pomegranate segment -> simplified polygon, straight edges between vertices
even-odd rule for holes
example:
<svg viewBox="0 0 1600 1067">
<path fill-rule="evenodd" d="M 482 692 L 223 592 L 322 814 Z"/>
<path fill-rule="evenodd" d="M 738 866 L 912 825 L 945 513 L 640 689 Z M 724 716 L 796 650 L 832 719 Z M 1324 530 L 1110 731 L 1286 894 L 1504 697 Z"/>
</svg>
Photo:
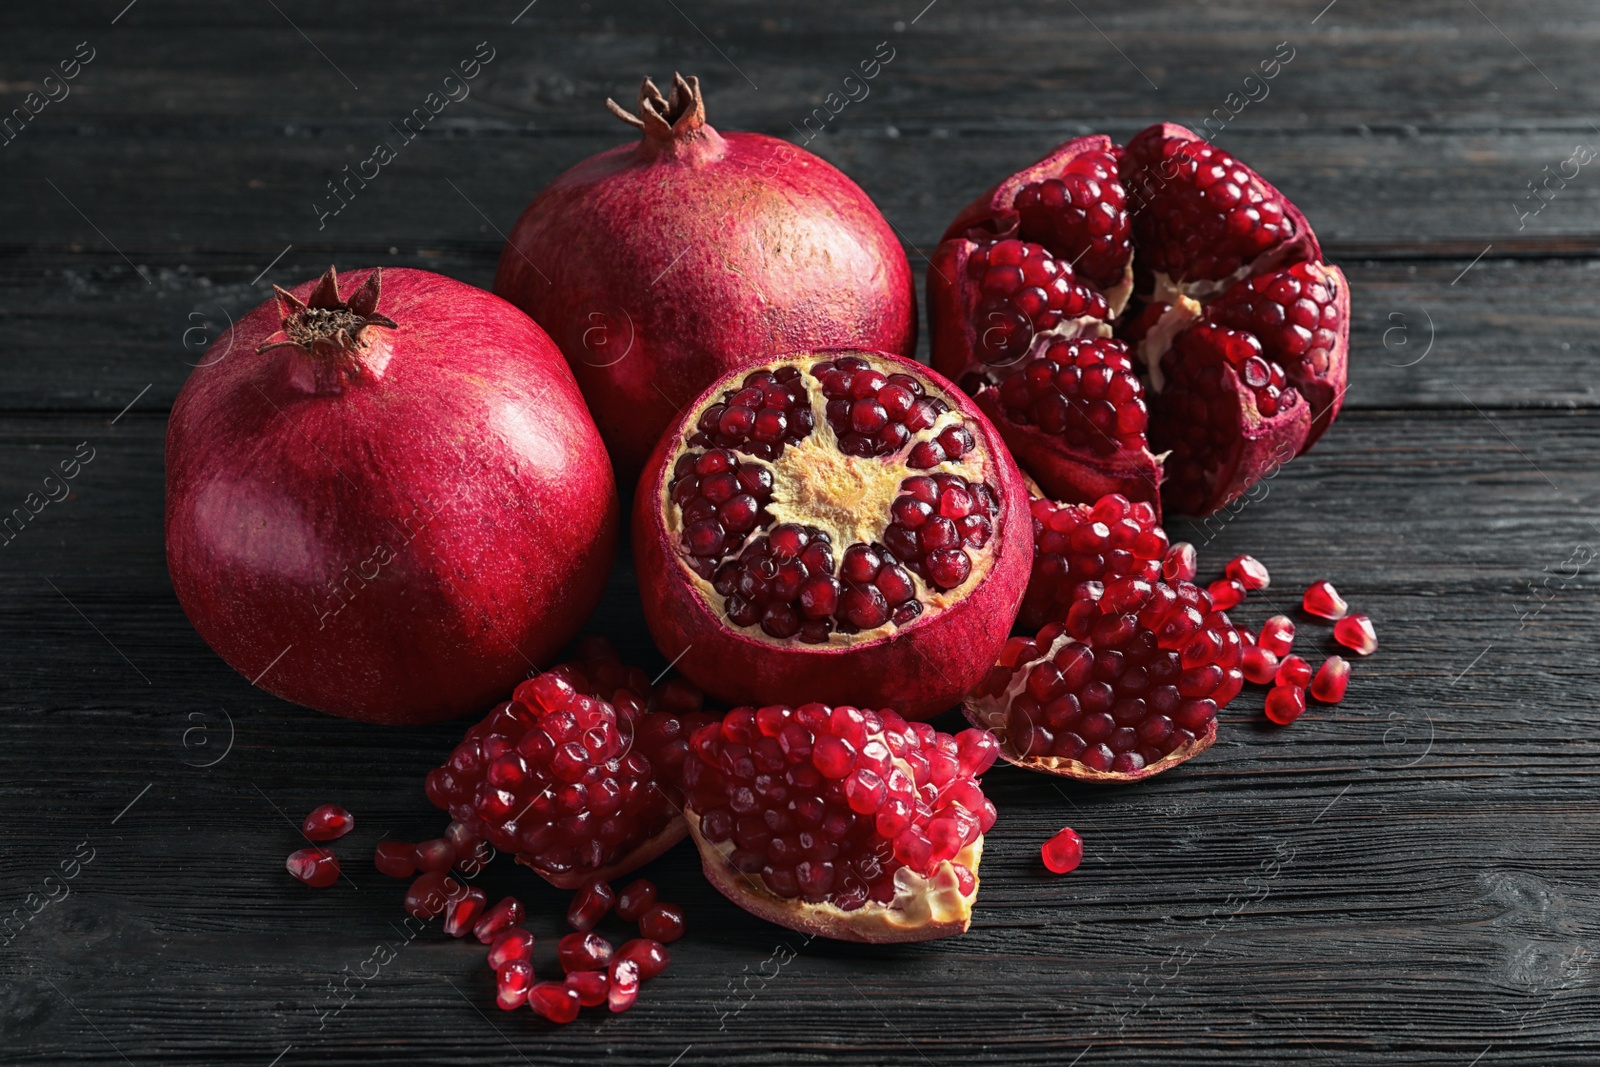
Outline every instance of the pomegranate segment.
<svg viewBox="0 0 1600 1067">
<path fill-rule="evenodd" d="M 564 971 L 568 973 L 603 969 L 608 965 L 613 955 L 613 945 L 600 935 L 592 933 L 573 933 L 565 936 L 558 942 L 557 951 L 558 959 Z"/>
<path fill-rule="evenodd" d="M 965 708 L 970 721 L 995 732 L 1002 757 L 1020 766 L 1089 781 L 1126 782 L 1154 775 L 1194 756 L 1215 742 L 1217 712 L 1243 688 L 1243 647 L 1238 632 L 1205 591 L 1187 582 L 1168 583 L 1129 577 L 1106 584 L 1086 583 L 1062 622 L 1048 624 L 1034 638 L 1012 637 L 986 679 L 971 694 Z"/>
<path fill-rule="evenodd" d="M 567 973 L 564 984 L 575 992 L 582 1007 L 594 1007 L 606 1003 L 609 985 L 609 979 L 606 971 L 577 971 Z"/>
<path fill-rule="evenodd" d="M 1279 660 L 1276 654 L 1267 648 L 1252 644 L 1241 634 L 1242 643 L 1241 670 L 1246 680 L 1254 684 L 1263 685 L 1273 684 L 1279 668 Z"/>
<path fill-rule="evenodd" d="M 1154 507 L 1146 502 L 1133 503 L 1113 493 L 1092 504 L 1062 505 L 1038 496 L 1029 501 L 1034 521 L 1035 554 L 1033 568 L 1017 623 L 1033 631 L 1050 621 L 1062 619 L 1077 597 L 1080 583 L 1091 581 L 1103 583 L 1126 577 L 1136 577 L 1153 582 L 1161 577 L 1169 550 L 1166 534 L 1158 524 Z"/>
<path fill-rule="evenodd" d="M 1281 660 L 1275 675 L 1275 681 L 1278 686 L 1304 687 L 1310 683 L 1312 676 L 1312 671 L 1306 660 L 1299 656 L 1291 655 Z"/>
<path fill-rule="evenodd" d="M 640 981 L 647 981 L 660 974 L 670 964 L 670 954 L 661 942 L 646 938 L 636 938 L 623 943 L 617 951 L 618 957 L 634 962 L 639 968 Z"/>
<path fill-rule="evenodd" d="M 1102 135 L 1071 140 L 967 205 L 945 233 L 927 278 L 934 365 L 965 388 L 997 425 L 1022 465 L 1053 498 L 1084 503 L 1112 492 L 1201 516 L 1221 507 L 1317 440 L 1338 413 L 1348 373 L 1349 290 L 1339 269 L 1323 263 L 1317 240 L 1299 210 L 1249 167 L 1180 126 L 1162 123 L 1140 132 L 1121 150 Z M 1106 351 L 1111 378 L 1091 382 L 1083 355 Z"/>
<path fill-rule="evenodd" d="M 1070 873 L 1080 865 L 1082 858 L 1082 841 L 1080 836 L 1072 827 L 1065 827 L 1043 843 L 1041 847 L 1041 856 L 1046 866 L 1052 873 L 1059 874 Z"/>
<path fill-rule="evenodd" d="M 802 706 L 741 707 L 696 732 L 692 744 L 695 759 L 686 767 L 687 815 L 708 878 L 726 897 L 758 916 L 805 933 L 861 942 L 921 941 L 965 932 L 977 890 L 976 868 L 996 811 L 974 777 L 993 762 L 995 747 L 986 732 L 969 730 L 953 737 L 890 712 L 809 703 Z"/>
<path fill-rule="evenodd" d="M 496 1004 L 503 1010 L 513 1010 L 526 1003 L 528 991 L 534 983 L 534 972 L 532 964 L 525 960 L 513 960 L 500 967 L 496 973 Z"/>
<path fill-rule="evenodd" d="M 924 719 L 956 703 L 997 653 L 1023 593 L 1028 557 L 1025 494 L 1018 471 L 992 427 L 960 392 L 919 364 L 880 352 L 828 352 L 788 356 L 724 378 L 681 414 L 657 449 L 635 503 L 634 543 L 647 621 L 658 645 L 686 676 L 729 704 L 778 700 L 891 704 Z"/>
<path fill-rule="evenodd" d="M 496 970 L 515 960 L 531 961 L 535 944 L 535 937 L 533 933 L 520 927 L 507 930 L 496 937 L 492 943 L 487 956 L 487 961 L 490 968 Z"/>
</svg>

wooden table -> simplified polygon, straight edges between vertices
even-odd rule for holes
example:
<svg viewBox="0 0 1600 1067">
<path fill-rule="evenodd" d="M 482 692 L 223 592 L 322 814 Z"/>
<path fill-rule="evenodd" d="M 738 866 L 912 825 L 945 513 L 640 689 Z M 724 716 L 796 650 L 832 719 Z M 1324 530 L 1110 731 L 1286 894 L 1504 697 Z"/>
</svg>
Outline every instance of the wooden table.
<svg viewBox="0 0 1600 1067">
<path fill-rule="evenodd" d="M 0 52 L 8 108 L 75 54 L 78 74 L 1 149 L 0 511 L 10 512 L 81 448 L 93 459 L 3 550 L 0 912 L 29 916 L 0 949 L 0 1059 L 9 1064 L 752 1063 L 1592 1064 L 1600 1060 L 1597 542 L 1596 292 L 1600 271 L 1600 161 L 1530 192 L 1600 134 L 1594 6 L 1563 0 L 1530 11 L 1502 1 L 1110 4 L 1103 0 L 804 4 L 496 2 L 448 12 L 443 4 L 103 0 L 12 6 Z M 625 1016 L 587 1014 L 566 1029 L 494 1010 L 481 955 L 434 932 L 411 941 L 377 978 L 329 993 L 396 933 L 402 887 L 352 859 L 349 883 L 312 893 L 282 872 L 301 814 L 331 799 L 358 813 L 347 855 L 366 854 L 380 832 L 419 836 L 439 828 L 420 783 L 461 729 L 378 730 L 286 705 L 232 672 L 196 637 L 172 596 L 162 549 L 163 433 L 172 399 L 210 338 L 270 290 L 338 266 L 415 265 L 488 286 L 505 231 L 533 192 L 569 164 L 631 136 L 601 105 L 677 68 L 703 77 L 714 124 L 788 135 L 884 40 L 894 53 L 878 80 L 809 145 L 860 181 L 896 226 L 918 268 L 955 211 L 981 188 L 1068 136 L 1103 130 L 1120 139 L 1163 117 L 1198 124 L 1286 41 L 1293 58 L 1217 136 L 1300 203 L 1355 291 L 1351 383 L 1346 413 L 1322 444 L 1271 482 L 1269 496 L 1211 530 L 1175 521 L 1213 570 L 1242 550 L 1268 561 L 1275 586 L 1241 613 L 1255 624 L 1317 577 L 1329 577 L 1377 621 L 1383 650 L 1357 665 L 1348 700 L 1280 731 L 1262 726 L 1258 689 L 1227 708 L 1221 741 L 1194 764 L 1135 788 L 1099 791 L 1000 768 L 986 782 L 1000 807 L 972 932 L 941 944 L 879 949 L 803 940 L 748 916 L 708 890 L 686 845 L 649 868 L 692 924 L 669 969 Z M 326 182 L 360 158 L 484 41 L 494 54 L 479 79 L 339 215 L 317 222 Z M 643 630 L 626 556 L 593 625 L 645 666 L 662 664 Z M 1063 879 L 1042 872 L 1039 841 L 1068 822 L 1087 840 L 1083 868 Z M 520 893 L 553 937 L 565 896 L 498 869 L 488 887 Z"/>
</svg>

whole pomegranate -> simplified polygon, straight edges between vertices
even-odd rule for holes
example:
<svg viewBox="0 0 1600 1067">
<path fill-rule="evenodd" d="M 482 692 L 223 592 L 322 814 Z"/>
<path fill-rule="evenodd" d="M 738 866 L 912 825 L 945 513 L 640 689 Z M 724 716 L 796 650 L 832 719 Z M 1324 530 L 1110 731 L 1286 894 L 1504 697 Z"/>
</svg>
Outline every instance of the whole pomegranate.
<svg viewBox="0 0 1600 1067">
<path fill-rule="evenodd" d="M 1027 494 L 1019 472 L 990 423 L 955 386 L 917 362 L 884 353 L 833 350 L 790 354 L 726 375 L 681 412 L 657 446 L 635 496 L 633 543 L 646 620 L 660 650 L 694 683 L 727 703 L 820 701 L 896 708 L 909 719 L 925 719 L 950 707 L 984 676 L 1007 637 L 1028 580 L 1033 546 Z"/>
<path fill-rule="evenodd" d="M 698 79 L 675 76 L 669 101 L 645 78 L 635 116 L 608 100 L 611 111 L 643 132 L 640 140 L 590 157 L 556 178 L 526 208 L 502 253 L 494 288 L 541 324 L 567 356 L 612 455 L 621 485 L 631 487 L 650 451 L 678 409 L 726 372 L 780 352 L 835 346 L 858 346 L 910 355 L 915 346 L 916 314 L 912 274 L 896 234 L 861 189 L 829 163 L 785 141 L 754 133 L 719 133 L 707 124 Z"/>
<path fill-rule="evenodd" d="M 605 451 L 566 364 L 540 328 L 502 299 L 445 277 L 418 270 L 360 271 L 343 292 L 331 266 L 320 281 L 282 290 L 223 334 L 187 381 L 174 405 L 166 441 L 167 491 L 165 525 L 168 565 L 178 599 L 201 636 L 238 672 L 277 696 L 333 714 L 391 724 L 430 722 L 481 709 L 568 642 L 597 603 L 614 556 L 618 501 Z"/>
<path fill-rule="evenodd" d="M 1174 512 L 1203 516 L 1229 503 L 1269 472 L 1310 447 L 1340 411 L 1347 375 L 1349 292 L 1341 271 L 1323 262 L 1316 238 L 1301 211 L 1250 168 L 1181 126 L 1160 123 L 1137 134 L 1124 149 L 1103 136 L 1078 137 L 994 187 L 963 210 L 945 234 L 928 275 L 933 363 L 973 395 L 1026 469 L 1052 498 L 1090 504 L 1107 493 L 1166 506 Z"/>
</svg>

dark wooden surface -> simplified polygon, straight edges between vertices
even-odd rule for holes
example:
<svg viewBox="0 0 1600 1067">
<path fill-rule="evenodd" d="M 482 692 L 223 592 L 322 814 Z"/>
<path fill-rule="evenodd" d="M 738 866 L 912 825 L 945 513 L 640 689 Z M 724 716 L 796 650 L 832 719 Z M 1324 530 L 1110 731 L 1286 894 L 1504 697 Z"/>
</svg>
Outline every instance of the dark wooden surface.
<svg viewBox="0 0 1600 1067">
<path fill-rule="evenodd" d="M 1598 141 L 1600 21 L 1587 3 L 1184 2 L 666 3 L 497 0 L 482 5 L 101 0 L 9 6 L 0 43 L 0 103 L 12 108 L 85 39 L 96 57 L 0 154 L 0 512 L 17 505 L 83 441 L 95 450 L 65 500 L 51 504 L 1 552 L 0 915 L 50 892 L 76 852 L 94 858 L 0 950 L 0 1060 L 8 1064 L 761 1063 L 1593 1064 L 1600 1061 L 1600 655 L 1594 578 L 1600 486 L 1594 298 L 1600 274 L 1600 160 L 1519 225 L 1529 182 Z M 1000 807 L 972 932 L 940 944 L 884 949 L 809 942 L 739 912 L 706 888 L 687 845 L 648 869 L 690 917 L 672 966 L 624 1017 L 588 1014 L 564 1030 L 495 1010 L 480 953 L 428 932 L 342 1006 L 328 991 L 396 934 L 401 889 L 364 862 L 380 832 L 421 836 L 439 825 L 419 786 L 461 728 L 365 728 L 283 704 L 232 673 L 187 626 L 164 571 L 161 526 L 164 415 L 207 338 L 269 291 L 337 265 L 413 264 L 487 286 L 501 237 L 533 190 L 579 158 L 629 136 L 601 107 L 606 94 L 629 99 L 641 74 L 699 73 L 714 124 L 786 135 L 885 39 L 896 58 L 812 145 L 877 198 L 917 264 L 970 195 L 1068 135 L 1204 117 L 1285 40 L 1296 57 L 1219 137 L 1299 202 L 1353 282 L 1354 327 L 1348 411 L 1316 451 L 1281 472 L 1267 497 L 1208 529 L 1177 521 L 1210 568 L 1247 549 L 1270 563 L 1276 586 L 1241 613 L 1254 624 L 1327 575 L 1376 621 L 1384 648 L 1357 666 L 1348 700 L 1280 732 L 1261 726 L 1259 690 L 1234 702 L 1217 746 L 1196 762 L 1135 789 L 1099 791 L 999 768 L 985 782 Z M 320 232 L 312 202 L 483 40 L 496 52 L 481 78 Z M 345 883 L 310 893 L 281 870 L 302 813 L 330 799 L 357 812 Z M 646 666 L 662 663 L 642 627 L 625 556 L 593 625 Z M 1084 867 L 1066 879 L 1043 874 L 1036 846 L 1063 823 L 1084 833 Z M 487 885 L 521 894 L 553 937 L 564 896 L 498 869 Z"/>
</svg>

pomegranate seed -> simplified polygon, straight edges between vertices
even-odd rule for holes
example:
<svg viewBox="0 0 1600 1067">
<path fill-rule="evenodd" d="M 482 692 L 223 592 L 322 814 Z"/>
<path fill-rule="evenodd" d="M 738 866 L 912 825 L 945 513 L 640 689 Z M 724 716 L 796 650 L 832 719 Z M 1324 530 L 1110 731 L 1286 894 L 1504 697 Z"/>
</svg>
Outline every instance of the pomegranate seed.
<svg viewBox="0 0 1600 1067">
<path fill-rule="evenodd" d="M 1267 695 L 1265 706 L 1266 717 L 1276 725 L 1289 725 L 1305 712 L 1305 690 L 1298 686 L 1280 685 L 1273 688 Z"/>
<path fill-rule="evenodd" d="M 1336 640 L 1342 645 L 1359 655 L 1369 655 L 1377 649 L 1378 643 L 1372 622 L 1367 614 L 1357 613 L 1339 619 L 1335 624 L 1333 633 Z"/>
<path fill-rule="evenodd" d="M 415 847 L 415 863 L 418 870 L 428 873 L 447 873 L 454 866 L 456 859 L 455 849 L 448 839 L 442 837 L 418 843 Z"/>
<path fill-rule="evenodd" d="M 1192 582 L 1197 574 L 1198 564 L 1196 548 L 1189 542 L 1177 542 L 1172 544 L 1162 561 L 1162 577 L 1169 583 L 1180 581 Z"/>
<path fill-rule="evenodd" d="M 554 1023 L 563 1024 L 572 1022 L 577 1016 L 580 1006 L 579 996 L 576 990 L 561 982 L 547 982 L 536 983 L 528 992 L 527 1001 L 533 1011 Z"/>
<path fill-rule="evenodd" d="M 581 1007 L 594 1007 L 606 1003 L 609 986 L 609 977 L 606 971 L 577 971 L 566 974 L 565 984 L 576 993 Z"/>
<path fill-rule="evenodd" d="M 577 890 L 567 912 L 568 923 L 575 931 L 588 932 L 610 911 L 615 899 L 614 891 L 608 883 L 600 879 L 590 879 Z"/>
<path fill-rule="evenodd" d="M 613 945 L 596 933 L 572 933 L 562 937 L 558 943 L 557 950 L 558 958 L 564 971 L 569 972 L 603 969 L 613 957 Z"/>
<path fill-rule="evenodd" d="M 1335 655 L 1329 657 L 1318 669 L 1310 687 L 1310 695 L 1320 702 L 1333 704 L 1341 701 L 1345 694 L 1351 669 L 1349 664 L 1342 657 Z"/>
<path fill-rule="evenodd" d="M 1243 602 L 1246 596 L 1246 587 L 1235 579 L 1227 578 L 1211 583 L 1207 590 L 1214 609 L 1225 612 Z"/>
<path fill-rule="evenodd" d="M 607 997 L 608 1009 L 615 1014 L 628 1010 L 637 1000 L 640 978 L 640 969 L 638 964 L 632 960 L 620 959 L 613 962 L 610 969 Z"/>
<path fill-rule="evenodd" d="M 1291 655 L 1281 661 L 1275 674 L 1275 681 L 1277 685 L 1303 688 L 1310 683 L 1312 672 L 1308 663 L 1302 657 Z"/>
<path fill-rule="evenodd" d="M 342 837 L 354 828 L 354 817 L 346 810 L 334 804 L 323 804 L 307 815 L 302 825 L 302 832 L 308 840 L 319 842 L 332 840 Z"/>
<path fill-rule="evenodd" d="M 404 902 L 405 911 L 412 916 L 426 921 L 437 917 L 444 912 L 450 900 L 462 892 L 460 883 L 440 872 L 428 872 L 419 876 L 408 889 Z"/>
<path fill-rule="evenodd" d="M 658 892 L 657 887 L 651 882 L 645 879 L 639 879 L 626 886 L 617 896 L 614 908 L 617 917 L 627 922 L 637 922 L 644 913 L 655 905 Z"/>
<path fill-rule="evenodd" d="M 415 846 L 408 842 L 386 840 L 380 842 L 376 847 L 374 857 L 375 866 L 380 873 L 396 878 L 408 878 L 416 874 Z"/>
<path fill-rule="evenodd" d="M 1292 620 L 1283 615 L 1274 615 L 1263 624 L 1259 638 L 1256 643 L 1262 648 L 1278 657 L 1286 656 L 1293 645 L 1296 633 L 1296 628 Z"/>
<path fill-rule="evenodd" d="M 535 939 L 534 934 L 520 927 L 507 930 L 498 935 L 492 943 L 486 959 L 490 968 L 497 971 L 507 963 L 517 960 L 532 961 Z"/>
<path fill-rule="evenodd" d="M 1269 588 L 1270 577 L 1266 567 L 1251 555 L 1241 555 L 1230 561 L 1225 568 L 1226 577 L 1237 581 L 1247 590 L 1254 591 Z"/>
<path fill-rule="evenodd" d="M 1133 504 L 1119 494 L 1109 494 L 1094 504 L 1060 505 L 1045 498 L 1030 498 L 1030 509 L 1034 522 L 1035 553 L 1029 583 L 1018 620 L 1024 628 L 1035 630 L 1051 621 L 1063 618 L 1078 594 L 1078 586 L 1085 581 L 1111 582 L 1120 577 L 1133 577 L 1152 582 L 1161 577 L 1163 555 L 1169 555 L 1166 535 L 1159 525 L 1153 506 L 1146 503 Z"/>
<path fill-rule="evenodd" d="M 1274 653 L 1256 645 L 1246 644 L 1242 646 L 1241 669 L 1245 679 L 1254 684 L 1267 685 L 1274 682 L 1279 665 L 1278 658 Z"/>
<path fill-rule="evenodd" d="M 685 919 L 682 910 L 674 904 L 657 904 L 642 915 L 639 920 L 639 929 L 643 937 L 664 943 L 674 942 L 683 936 L 685 925 Z"/>
<path fill-rule="evenodd" d="M 471 930 L 482 915 L 487 905 L 487 898 L 483 889 L 471 888 L 464 893 L 450 900 L 447 906 L 445 921 L 443 927 L 445 933 L 456 938 L 464 937 Z"/>
<path fill-rule="evenodd" d="M 617 953 L 618 958 L 632 961 L 638 965 L 640 981 L 647 981 L 664 971 L 670 962 L 670 956 L 665 946 L 658 941 L 646 938 L 637 938 L 623 943 Z"/>
<path fill-rule="evenodd" d="M 290 874 L 308 886 L 319 888 L 330 886 L 338 879 L 340 869 L 337 857 L 325 849 L 312 847 L 298 850 L 288 856 L 285 865 Z"/>
<path fill-rule="evenodd" d="M 1046 867 L 1055 874 L 1069 873 L 1078 867 L 1082 858 L 1082 841 L 1080 835 L 1070 827 L 1066 827 L 1047 840 L 1041 847 L 1041 854 Z"/>
<path fill-rule="evenodd" d="M 534 981 L 534 970 L 530 961 L 518 959 L 508 962 L 496 970 L 496 982 L 497 986 L 496 999 L 498 1006 L 503 1010 L 513 1010 L 526 1003 L 528 992 Z"/>
<path fill-rule="evenodd" d="M 482 916 L 473 927 L 473 934 L 480 943 L 489 944 L 501 933 L 509 929 L 521 926 L 524 918 L 523 907 L 518 899 L 508 896 L 499 901 Z"/>
<path fill-rule="evenodd" d="M 1348 605 L 1331 583 L 1325 580 L 1318 580 L 1307 588 L 1303 596 L 1303 607 L 1306 612 L 1320 618 L 1335 620 L 1342 618 L 1348 610 Z"/>
</svg>

